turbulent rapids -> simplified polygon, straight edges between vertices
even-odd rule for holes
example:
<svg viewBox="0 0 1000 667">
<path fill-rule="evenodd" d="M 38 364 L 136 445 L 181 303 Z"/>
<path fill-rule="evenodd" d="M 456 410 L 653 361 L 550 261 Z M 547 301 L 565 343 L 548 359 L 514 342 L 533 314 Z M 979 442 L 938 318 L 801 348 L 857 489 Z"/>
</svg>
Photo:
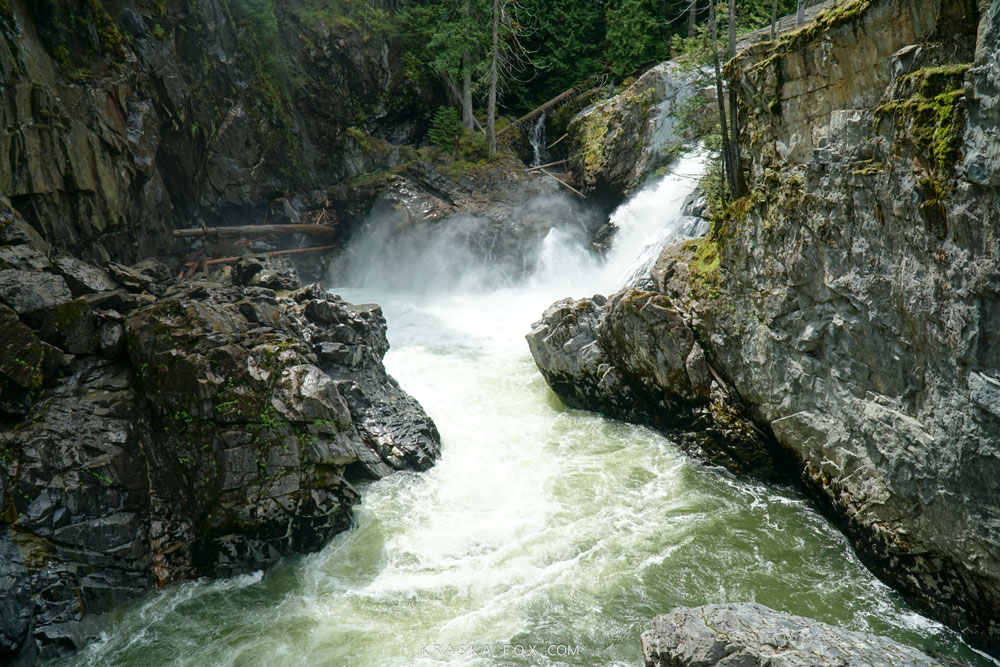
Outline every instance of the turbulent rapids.
<svg viewBox="0 0 1000 667">
<path fill-rule="evenodd" d="M 421 261 L 439 279 L 448 251 L 387 266 L 379 258 L 401 256 L 384 238 L 361 240 L 351 261 L 335 276 L 331 289 L 352 302 L 380 302 L 387 318 L 392 348 L 385 360 L 389 370 L 436 421 L 443 438 L 443 459 L 427 474 L 400 473 L 364 487 L 352 530 L 339 535 L 320 553 L 284 561 L 263 574 L 180 585 L 121 608 L 102 638 L 68 664 L 285 665 L 539 665 L 634 665 L 641 662 L 638 635 L 652 617 L 679 605 L 750 601 L 857 630 L 875 632 L 967 663 L 977 659 L 947 629 L 919 615 L 857 562 L 845 539 L 796 488 L 777 488 L 738 480 L 725 472 L 685 459 L 670 441 L 650 431 L 562 407 L 537 373 L 523 339 L 533 320 L 555 299 L 613 291 L 632 278 L 670 234 L 681 234 L 693 224 L 679 213 L 704 164 L 696 155 L 676 164 L 675 173 L 643 190 L 612 216 L 619 230 L 614 248 L 603 258 L 593 255 L 569 226 L 553 228 L 543 242 L 533 276 L 514 282 L 465 266 L 448 266 L 456 280 L 421 283 Z"/>
</svg>

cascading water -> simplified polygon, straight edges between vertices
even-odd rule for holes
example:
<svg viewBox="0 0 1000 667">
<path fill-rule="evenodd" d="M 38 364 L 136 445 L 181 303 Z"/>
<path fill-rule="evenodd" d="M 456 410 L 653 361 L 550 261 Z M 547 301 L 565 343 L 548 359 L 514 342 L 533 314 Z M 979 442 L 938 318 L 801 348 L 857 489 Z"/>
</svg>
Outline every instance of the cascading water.
<svg viewBox="0 0 1000 667">
<path fill-rule="evenodd" d="M 122 608 L 102 640 L 68 663 L 128 665 L 641 665 L 638 635 L 653 616 L 677 606 L 746 600 L 859 630 L 875 632 L 973 664 L 988 664 L 941 626 L 920 616 L 857 562 L 844 538 L 794 489 L 763 486 L 687 460 L 669 441 L 651 431 L 562 407 L 538 374 L 522 340 L 531 323 L 556 298 L 614 291 L 650 255 L 662 236 L 687 224 L 676 214 L 704 164 L 699 156 L 683 159 L 672 175 L 637 195 L 613 215 L 620 229 L 614 249 L 602 260 L 584 249 L 577 235 L 558 226 L 545 237 L 534 276 L 504 285 L 474 280 L 446 285 L 418 262 L 401 262 L 390 237 L 374 235 L 356 245 L 356 265 L 382 269 L 344 277 L 344 298 L 383 303 L 393 347 L 385 360 L 390 371 L 435 419 L 443 436 L 443 458 L 429 473 L 402 473 L 365 486 L 353 529 L 336 537 L 321 553 L 287 560 L 261 575 L 179 585 Z M 438 265 L 443 256 L 424 257 L 428 265 Z"/>
<path fill-rule="evenodd" d="M 542 166 L 546 145 L 545 127 L 546 119 L 546 114 L 543 112 L 539 117 L 532 129 L 530 141 L 533 151 L 533 166 Z"/>
</svg>

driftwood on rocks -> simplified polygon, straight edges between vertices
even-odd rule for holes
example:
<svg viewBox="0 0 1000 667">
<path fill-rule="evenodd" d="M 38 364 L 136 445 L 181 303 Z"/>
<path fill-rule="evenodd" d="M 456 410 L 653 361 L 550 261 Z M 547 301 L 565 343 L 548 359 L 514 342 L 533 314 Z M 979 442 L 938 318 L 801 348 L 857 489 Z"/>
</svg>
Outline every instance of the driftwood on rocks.
<svg viewBox="0 0 1000 667">
<path fill-rule="evenodd" d="M 319 236 L 331 236 L 337 233 L 336 228 L 327 225 L 309 224 L 277 224 L 275 225 L 252 225 L 178 229 L 173 232 L 174 238 L 217 236 L 236 236 L 254 234 L 301 234 Z"/>
</svg>

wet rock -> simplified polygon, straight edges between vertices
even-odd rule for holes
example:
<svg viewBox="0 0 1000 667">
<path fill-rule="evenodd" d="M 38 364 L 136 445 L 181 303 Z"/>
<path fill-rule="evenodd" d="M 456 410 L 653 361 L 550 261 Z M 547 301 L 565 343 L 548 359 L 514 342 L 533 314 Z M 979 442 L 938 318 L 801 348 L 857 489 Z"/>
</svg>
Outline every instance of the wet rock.
<svg viewBox="0 0 1000 667">
<path fill-rule="evenodd" d="M 770 436 L 753 425 L 742 402 L 714 379 L 705 354 L 688 324 L 662 295 L 628 288 L 608 299 L 600 295 L 582 300 L 565 299 L 550 306 L 526 337 L 535 362 L 549 386 L 570 407 L 596 411 L 622 420 L 650 425 L 668 435 L 687 452 L 704 460 L 765 479 L 780 479 L 785 462 Z"/>
<path fill-rule="evenodd" d="M 570 407 L 597 411 L 626 420 L 637 421 L 641 419 L 641 411 L 637 410 L 638 401 L 629 384 L 611 362 L 598 341 L 598 327 L 606 311 L 607 299 L 602 295 L 596 295 L 590 299 L 564 299 L 551 305 L 526 337 L 535 362 L 546 381 L 556 394 Z"/>
<path fill-rule="evenodd" d="M 168 282 L 172 278 L 171 273 L 168 267 L 157 259 L 149 257 L 130 267 L 131 269 L 149 278 L 156 283 L 161 284 Z"/>
<path fill-rule="evenodd" d="M 156 279 L 139 270 L 132 268 L 110 261 L 107 265 L 109 275 L 117 282 L 130 291 L 139 292 L 147 291 L 156 281 Z"/>
<path fill-rule="evenodd" d="M 654 271 L 655 286 L 698 325 L 699 338 L 712 366 L 750 406 L 757 425 L 770 431 L 795 460 L 798 474 L 839 524 L 870 567 L 924 611 L 953 626 L 979 647 L 1000 656 L 1000 536 L 993 499 L 1000 495 L 1000 427 L 995 398 L 1000 365 L 1000 242 L 995 221 L 1000 201 L 991 166 L 996 137 L 997 2 L 949 3 L 879 0 L 841 22 L 819 27 L 797 45 L 759 44 L 732 61 L 729 78 L 741 81 L 740 106 L 746 111 L 744 155 L 751 196 L 745 209 L 707 240 L 667 250 Z M 936 99 L 941 109 L 924 120 L 909 105 L 927 105 Z"/>
<path fill-rule="evenodd" d="M 620 195 L 631 192 L 668 159 L 686 139 L 680 120 L 685 104 L 698 93 L 706 76 L 704 72 L 687 69 L 676 62 L 666 62 L 651 68 L 623 92 L 584 109 L 572 121 L 567 130 L 570 136 L 570 167 L 585 191 L 612 191 Z"/>
<path fill-rule="evenodd" d="M 4 590 L 4 595 L 0 597 L 0 660 L 11 661 L 21 650 L 26 642 L 31 619 L 31 591 L 29 574 L 24 565 L 20 550 L 8 532 L 0 532 L 0 590 Z M 0 475 L 0 494 L 5 495 L 5 481 Z M 0 515 L 4 509 L 2 501 L 0 501 Z"/>
<path fill-rule="evenodd" d="M 709 605 L 693 608 L 679 608 L 667 614 L 656 617 L 641 638 L 646 667 L 787 667 L 821 665 L 867 665 L 873 667 L 908 665 L 916 667 L 933 667 L 942 663 L 914 649 L 884 637 L 845 630 L 807 618 L 778 612 L 755 603 Z"/>
<path fill-rule="evenodd" d="M 0 581 L 11 592 L 0 601 L 0 658 L 45 659 L 78 649 L 99 630 L 103 615 L 149 588 L 199 576 L 226 576 L 263 568 L 284 556 L 318 549 L 350 524 L 352 508 L 359 498 L 348 478 L 383 476 L 400 469 L 426 469 L 440 453 L 439 437 L 431 419 L 386 373 L 381 359 L 388 348 L 384 320 L 377 306 L 351 306 L 314 285 L 282 297 L 269 289 L 199 282 L 168 286 L 162 298 L 122 291 L 91 294 L 35 316 L 41 333 L 79 355 L 54 374 L 62 353 L 37 338 L 12 309 L 0 305 L 0 408 L 27 415 L 17 428 L 0 432 Z M 323 346 L 337 344 L 342 355 L 323 356 Z M 17 365 L 14 351 L 35 355 Z"/>
<path fill-rule="evenodd" d="M 115 290 L 120 286 L 110 278 L 106 272 L 69 255 L 60 254 L 52 262 L 52 271 L 63 277 L 74 296 L 78 297 L 82 295 Z"/>
<path fill-rule="evenodd" d="M 3 386 L 15 385 L 29 391 L 37 391 L 54 376 L 63 359 L 62 353 L 52 346 L 38 339 L 32 331 L 19 320 L 15 312 L 6 306 L 0 305 L 0 379 Z"/>
<path fill-rule="evenodd" d="M 7 304 L 19 314 L 28 313 L 42 309 L 52 308 L 73 299 L 72 295 L 65 281 L 59 276 L 47 272 L 8 269 L 0 271 L 0 302 Z"/>
<path fill-rule="evenodd" d="M 149 294 L 138 294 L 120 289 L 107 291 L 85 294 L 83 298 L 90 304 L 93 309 L 106 309 L 127 312 L 156 302 L 156 297 Z"/>
<path fill-rule="evenodd" d="M 76 355 L 93 353 L 98 349 L 98 343 L 94 311 L 85 299 L 76 299 L 50 308 L 45 308 L 33 311 L 24 317 L 25 321 L 37 330 L 41 339 L 69 353 Z"/>
<path fill-rule="evenodd" d="M 252 279 L 259 273 L 264 270 L 264 265 L 262 261 L 256 258 L 243 258 L 237 262 L 233 268 L 232 279 L 234 283 L 238 285 L 249 286 Z"/>
</svg>

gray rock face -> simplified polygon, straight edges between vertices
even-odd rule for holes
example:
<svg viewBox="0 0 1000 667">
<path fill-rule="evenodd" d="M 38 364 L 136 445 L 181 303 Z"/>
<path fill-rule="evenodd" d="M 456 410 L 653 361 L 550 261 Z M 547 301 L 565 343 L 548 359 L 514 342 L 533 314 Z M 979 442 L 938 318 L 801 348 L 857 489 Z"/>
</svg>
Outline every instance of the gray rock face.
<svg viewBox="0 0 1000 667">
<path fill-rule="evenodd" d="M 570 139 L 570 168 L 585 190 L 609 190 L 620 195 L 630 192 L 660 166 L 685 138 L 680 126 L 679 114 L 687 101 L 697 94 L 705 74 L 698 70 L 687 70 L 672 61 L 652 67 L 622 93 L 586 108 L 572 120 L 568 128 Z"/>
<path fill-rule="evenodd" d="M 170 246 L 172 229 L 202 218 L 208 222 L 241 220 L 291 191 L 308 191 L 357 176 L 351 169 L 362 152 L 348 137 L 348 128 L 400 142 L 413 139 L 422 93 L 404 73 L 401 55 L 391 39 L 376 36 L 351 21 L 330 22 L 293 4 L 278 14 L 282 33 L 295 36 L 263 45 L 243 27 L 274 9 L 261 6 L 259 16 L 224 1 L 89 4 L 66 13 L 30 0 L 5 1 L 0 34 L 0 125 L 10 130 L 0 137 L 0 191 L 11 198 L 22 215 L 54 246 L 103 265 L 109 258 L 129 263 Z M 309 73 L 304 86 L 293 86 L 271 66 L 276 57 L 292 64 L 291 69 Z M 4 245 L 15 231 L 3 229 L 0 236 Z M 68 46 L 72 57 L 60 54 Z"/>
<path fill-rule="evenodd" d="M 1000 494 L 1000 422 L 996 413 L 1000 379 L 1000 192 L 985 167 L 978 177 L 963 156 L 988 166 L 996 130 L 993 66 L 999 56 L 996 35 L 996 3 L 980 18 L 972 4 L 880 0 L 861 13 L 836 20 L 790 49 L 776 45 L 752 47 L 730 65 L 744 85 L 745 135 L 757 138 L 743 149 L 754 195 L 745 202 L 749 212 L 714 238 L 665 252 L 653 274 L 658 289 L 700 326 L 707 356 L 751 406 L 755 417 L 799 463 L 804 480 L 843 528 L 869 566 L 924 609 L 963 632 L 973 642 L 1000 656 L 1000 537 L 996 499 Z M 954 123 L 924 118 L 917 109 L 933 100 Z M 696 256 L 718 252 L 719 269 L 705 269 Z"/>
<path fill-rule="evenodd" d="M 713 379 L 708 362 L 693 332 L 662 295 L 628 288 L 607 299 L 600 295 L 581 300 L 565 299 L 551 305 L 526 337 L 535 362 L 550 387 L 570 407 L 596 411 L 618 419 L 646 424 L 665 432 L 690 454 L 728 468 L 766 478 L 778 476 L 771 438 L 752 427 L 739 400 Z"/>
<path fill-rule="evenodd" d="M 1000 2 L 995 1 L 979 3 L 983 16 L 979 30 L 974 68 L 969 72 L 966 90 L 968 113 L 964 146 L 964 170 L 969 181 L 981 185 L 1000 186 L 1000 65 L 996 57 L 996 44 L 1000 43 Z"/>
<path fill-rule="evenodd" d="M 845 630 L 807 618 L 778 612 L 755 603 L 710 605 L 694 608 L 680 608 L 654 619 L 650 628 L 641 635 L 645 666 L 650 667 L 790 667 L 842 666 L 893 667 L 904 665 L 915 667 L 940 667 L 941 663 L 916 650 L 883 637 Z"/>
<path fill-rule="evenodd" d="M 51 308 L 72 299 L 72 294 L 62 277 L 46 272 L 8 269 L 0 271 L 0 301 L 7 304 L 20 314 Z"/>
<path fill-rule="evenodd" d="M 388 349 L 385 321 L 378 306 L 352 306 L 315 285 L 280 295 L 270 289 L 206 281 L 175 283 L 157 261 L 110 268 L 129 291 L 89 292 L 74 301 L 68 288 L 50 305 L 20 313 L 0 302 L 0 413 L 11 426 L 0 433 L 0 662 L 30 663 L 76 650 L 100 631 L 100 616 L 152 587 L 199 576 L 227 576 L 266 567 L 282 556 L 316 550 L 349 525 L 357 494 L 349 480 L 430 467 L 441 452 L 435 424 L 386 372 L 381 360 Z M 109 286 L 107 277 L 94 267 L 59 260 L 44 271 L 6 270 L 35 279 L 63 281 L 55 272 L 74 267 L 84 290 Z M 23 298 L 0 292 L 0 301 Z"/>
</svg>

